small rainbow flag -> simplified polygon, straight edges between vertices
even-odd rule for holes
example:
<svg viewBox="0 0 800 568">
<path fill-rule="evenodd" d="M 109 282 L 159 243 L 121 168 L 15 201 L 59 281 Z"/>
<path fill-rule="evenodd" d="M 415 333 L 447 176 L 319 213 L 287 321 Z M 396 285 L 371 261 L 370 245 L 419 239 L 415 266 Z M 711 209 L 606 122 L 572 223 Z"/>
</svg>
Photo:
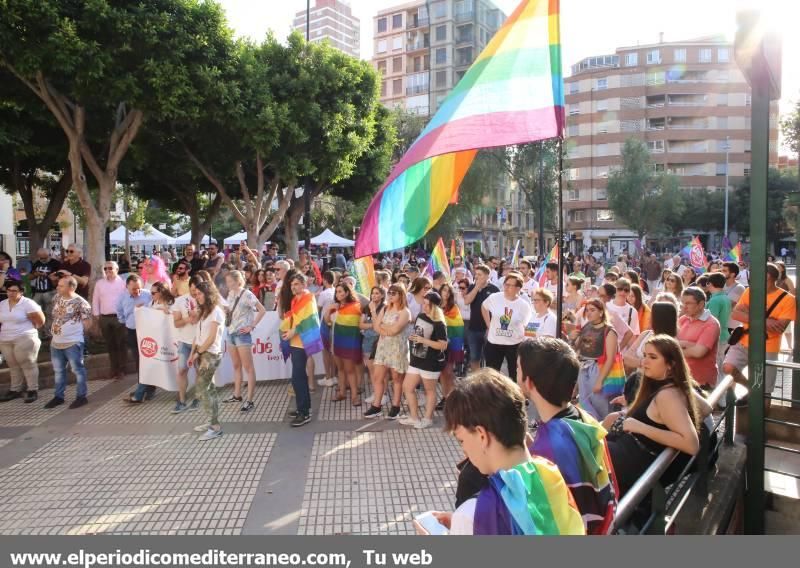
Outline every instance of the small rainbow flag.
<svg viewBox="0 0 800 568">
<path fill-rule="evenodd" d="M 729 250 L 726 256 L 726 260 L 738 263 L 742 261 L 742 249 L 741 242 L 737 242 L 735 246 Z"/>
<path fill-rule="evenodd" d="M 465 245 L 463 237 L 460 242 L 460 255 L 462 259 L 462 260 L 466 262 L 465 251 Z"/>
<path fill-rule="evenodd" d="M 436 225 L 449 204 L 457 203 L 459 186 L 471 165 L 479 149 L 512 145 L 559 137 L 564 134 L 565 109 L 560 36 L 560 0 L 523 0 L 493 37 L 440 106 L 423 131 L 396 165 L 366 211 L 355 246 L 355 257 L 402 248 L 419 240 Z"/>
<path fill-rule="evenodd" d="M 339 306 L 332 328 L 333 344 L 334 356 L 361 363 L 362 359 L 362 351 L 361 347 L 362 337 L 359 326 L 361 319 L 361 306 L 358 300 L 350 303 Z"/>
<path fill-rule="evenodd" d="M 511 265 L 512 267 L 516 267 L 518 266 L 519 258 L 519 254 L 521 239 L 518 239 L 515 246 L 511 261 Z"/>
<path fill-rule="evenodd" d="M 447 352 L 448 362 L 453 363 L 461 363 L 464 359 L 464 322 L 459 309 L 457 305 L 453 305 L 451 309 L 444 313 L 448 343 Z"/>
<path fill-rule="evenodd" d="M 285 313 L 279 325 L 279 330 L 281 334 L 293 328 L 302 347 L 309 356 L 322 351 L 323 347 L 320 330 L 320 323 L 314 294 L 307 291 L 300 296 L 295 296 L 292 300 L 290 310 Z M 281 339 L 280 348 L 285 360 L 289 358 L 291 344 L 296 340 L 288 341 Z"/>
<path fill-rule="evenodd" d="M 540 266 L 537 270 L 536 274 L 534 275 L 534 279 L 539 283 L 540 287 L 544 287 L 547 283 L 545 268 L 548 263 L 557 262 L 559 251 L 557 243 L 544 260 Z"/>
<path fill-rule="evenodd" d="M 354 261 L 354 270 L 356 278 L 356 288 L 359 293 L 365 296 L 369 297 L 371 290 L 375 285 L 376 281 L 373 256 L 369 255 Z"/>
<path fill-rule="evenodd" d="M 489 477 L 488 484 L 478 493 L 474 517 L 474 535 L 586 535 L 584 524 L 574 499 L 557 466 L 545 458 L 533 456 L 529 461 L 507 470 L 502 469 Z"/>
<path fill-rule="evenodd" d="M 431 258 L 430 259 L 433 270 L 443 272 L 447 280 L 450 281 L 450 267 L 447 258 L 447 254 L 443 240 L 440 236 L 431 254 Z"/>
<path fill-rule="evenodd" d="M 450 251 L 450 255 L 449 259 L 451 267 L 453 265 L 455 261 L 456 251 L 455 239 L 451 239 Z"/>
</svg>

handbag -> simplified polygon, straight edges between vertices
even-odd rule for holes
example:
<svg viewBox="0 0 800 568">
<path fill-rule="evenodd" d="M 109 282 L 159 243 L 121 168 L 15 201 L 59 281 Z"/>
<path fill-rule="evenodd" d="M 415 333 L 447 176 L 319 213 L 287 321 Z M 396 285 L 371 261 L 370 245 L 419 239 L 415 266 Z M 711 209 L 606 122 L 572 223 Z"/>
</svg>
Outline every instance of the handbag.
<svg viewBox="0 0 800 568">
<path fill-rule="evenodd" d="M 614 356 L 613 365 L 604 379 L 603 378 L 602 393 L 609 400 L 623 394 L 625 385 L 626 378 L 622 356 L 618 348 Z M 603 355 L 597 359 L 598 367 L 602 367 L 606 361 L 605 350 Z M 605 339 L 608 333 L 608 328 L 604 335 L 604 347 L 605 345 Z"/>
</svg>

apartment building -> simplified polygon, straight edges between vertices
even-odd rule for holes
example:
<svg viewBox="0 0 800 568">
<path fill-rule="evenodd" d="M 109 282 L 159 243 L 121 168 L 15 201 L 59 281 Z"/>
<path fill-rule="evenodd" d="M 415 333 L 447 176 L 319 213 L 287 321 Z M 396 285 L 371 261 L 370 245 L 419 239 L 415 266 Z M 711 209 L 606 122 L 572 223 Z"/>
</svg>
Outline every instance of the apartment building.
<svg viewBox="0 0 800 568">
<path fill-rule="evenodd" d="M 489 0 L 416 0 L 379 11 L 373 18 L 374 44 L 373 64 L 382 73 L 381 100 L 388 107 L 401 107 L 422 115 L 432 115 L 453 87 L 457 83 L 505 20 L 506 15 Z"/>
<path fill-rule="evenodd" d="M 332 46 L 343 52 L 355 57 L 360 57 L 360 21 L 352 13 L 350 4 L 345 0 L 315 0 L 315 4 L 309 11 L 310 42 L 320 42 L 327 39 Z M 306 32 L 306 9 L 296 13 L 293 23 L 293 29 L 298 31 L 305 36 Z"/>
<path fill-rule="evenodd" d="M 721 38 L 706 37 L 687 41 L 668 42 L 620 48 L 613 54 L 588 57 L 573 65 L 570 76 L 566 80 L 568 177 L 572 189 L 564 196 L 565 226 L 573 238 L 572 249 L 579 250 L 594 246 L 615 254 L 624 249 L 632 250 L 637 236 L 616 220 L 608 205 L 606 190 L 609 172 L 621 165 L 621 150 L 626 139 L 634 136 L 648 144 L 656 171 L 667 171 L 679 176 L 682 187 L 723 191 L 727 185 L 732 189 L 749 174 L 751 145 L 751 94 L 745 78 L 735 63 L 733 45 Z M 776 101 L 771 107 L 770 164 L 777 164 L 778 108 Z"/>
</svg>

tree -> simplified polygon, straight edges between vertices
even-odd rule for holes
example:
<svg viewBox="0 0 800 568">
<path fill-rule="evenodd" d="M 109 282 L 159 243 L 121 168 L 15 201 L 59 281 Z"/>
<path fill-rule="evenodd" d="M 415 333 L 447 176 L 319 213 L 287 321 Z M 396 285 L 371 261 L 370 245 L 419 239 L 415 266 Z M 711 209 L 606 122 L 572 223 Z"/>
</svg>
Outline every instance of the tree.
<svg viewBox="0 0 800 568">
<path fill-rule="evenodd" d="M 775 168 L 770 168 L 768 172 L 767 189 L 768 204 L 767 209 L 767 241 L 774 243 L 790 233 L 790 228 L 787 224 L 784 215 L 784 208 L 788 196 L 796 191 L 797 183 L 793 175 L 781 172 Z M 731 207 L 730 224 L 740 234 L 749 236 L 750 204 L 750 177 L 748 176 L 732 194 L 730 202 Z"/>
<path fill-rule="evenodd" d="M 784 137 L 784 141 L 787 147 L 794 153 L 798 160 L 798 184 L 800 184 L 800 100 L 796 101 L 794 109 L 781 120 L 781 130 Z"/>
<path fill-rule="evenodd" d="M 36 96 L 57 121 L 67 139 L 72 181 L 86 219 L 88 235 L 87 258 L 99 278 L 104 258 L 104 231 L 107 224 L 121 164 L 146 119 L 166 117 L 196 117 L 203 111 L 197 89 L 207 88 L 218 73 L 219 59 L 227 55 L 231 41 L 221 7 L 215 3 L 192 0 L 139 0 L 135 2 L 116 0 L 36 0 L 2 0 L 0 27 L 0 63 Z M 95 196 L 89 189 L 96 186 Z"/>
<path fill-rule="evenodd" d="M 295 195 L 295 189 L 304 183 L 312 198 L 353 174 L 356 162 L 367 150 L 375 135 L 375 118 L 378 106 L 378 76 L 369 64 L 346 55 L 325 44 L 306 43 L 298 33 L 292 33 L 284 47 L 272 35 L 259 45 L 242 42 L 238 53 L 237 74 L 239 97 L 235 100 L 219 100 L 217 109 L 210 113 L 211 120 L 200 129 L 191 129 L 181 133 L 189 157 L 220 194 L 247 232 L 249 247 L 259 247 L 273 232 L 280 222 L 284 222 L 289 252 L 296 246 L 296 229 L 302 211 L 301 202 Z M 227 184 L 221 176 L 230 171 L 235 172 L 238 184 Z M 277 211 L 271 214 L 271 207 L 277 196 Z M 243 208 L 234 201 L 239 195 L 242 200 Z"/>
<path fill-rule="evenodd" d="M 628 138 L 625 143 L 622 152 L 623 166 L 610 173 L 607 186 L 608 202 L 616 217 L 636 233 L 640 239 L 650 233 L 656 233 L 663 227 L 665 220 L 678 218 L 685 209 L 676 177 L 670 174 L 653 172 L 649 150 L 642 141 L 634 138 Z"/>
<path fill-rule="evenodd" d="M 24 87 L 0 67 L 0 184 L 10 192 L 19 196 L 23 204 L 29 233 L 30 255 L 33 259 L 54 225 L 72 185 L 70 168 L 66 156 L 66 143 L 54 119 L 30 98 Z M 40 209 L 44 202 L 44 211 Z"/>
</svg>

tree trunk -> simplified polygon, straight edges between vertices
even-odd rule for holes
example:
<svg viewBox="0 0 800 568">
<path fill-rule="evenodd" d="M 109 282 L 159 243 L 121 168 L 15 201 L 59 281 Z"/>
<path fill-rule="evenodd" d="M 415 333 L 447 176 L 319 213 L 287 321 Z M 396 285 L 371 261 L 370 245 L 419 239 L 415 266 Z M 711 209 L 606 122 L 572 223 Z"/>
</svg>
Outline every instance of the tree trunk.
<svg viewBox="0 0 800 568">
<path fill-rule="evenodd" d="M 291 258 L 298 259 L 299 229 L 299 223 L 300 219 L 303 215 L 303 199 L 293 199 L 293 202 L 287 211 L 284 220 L 284 229 L 286 248 L 286 255 Z"/>
</svg>

